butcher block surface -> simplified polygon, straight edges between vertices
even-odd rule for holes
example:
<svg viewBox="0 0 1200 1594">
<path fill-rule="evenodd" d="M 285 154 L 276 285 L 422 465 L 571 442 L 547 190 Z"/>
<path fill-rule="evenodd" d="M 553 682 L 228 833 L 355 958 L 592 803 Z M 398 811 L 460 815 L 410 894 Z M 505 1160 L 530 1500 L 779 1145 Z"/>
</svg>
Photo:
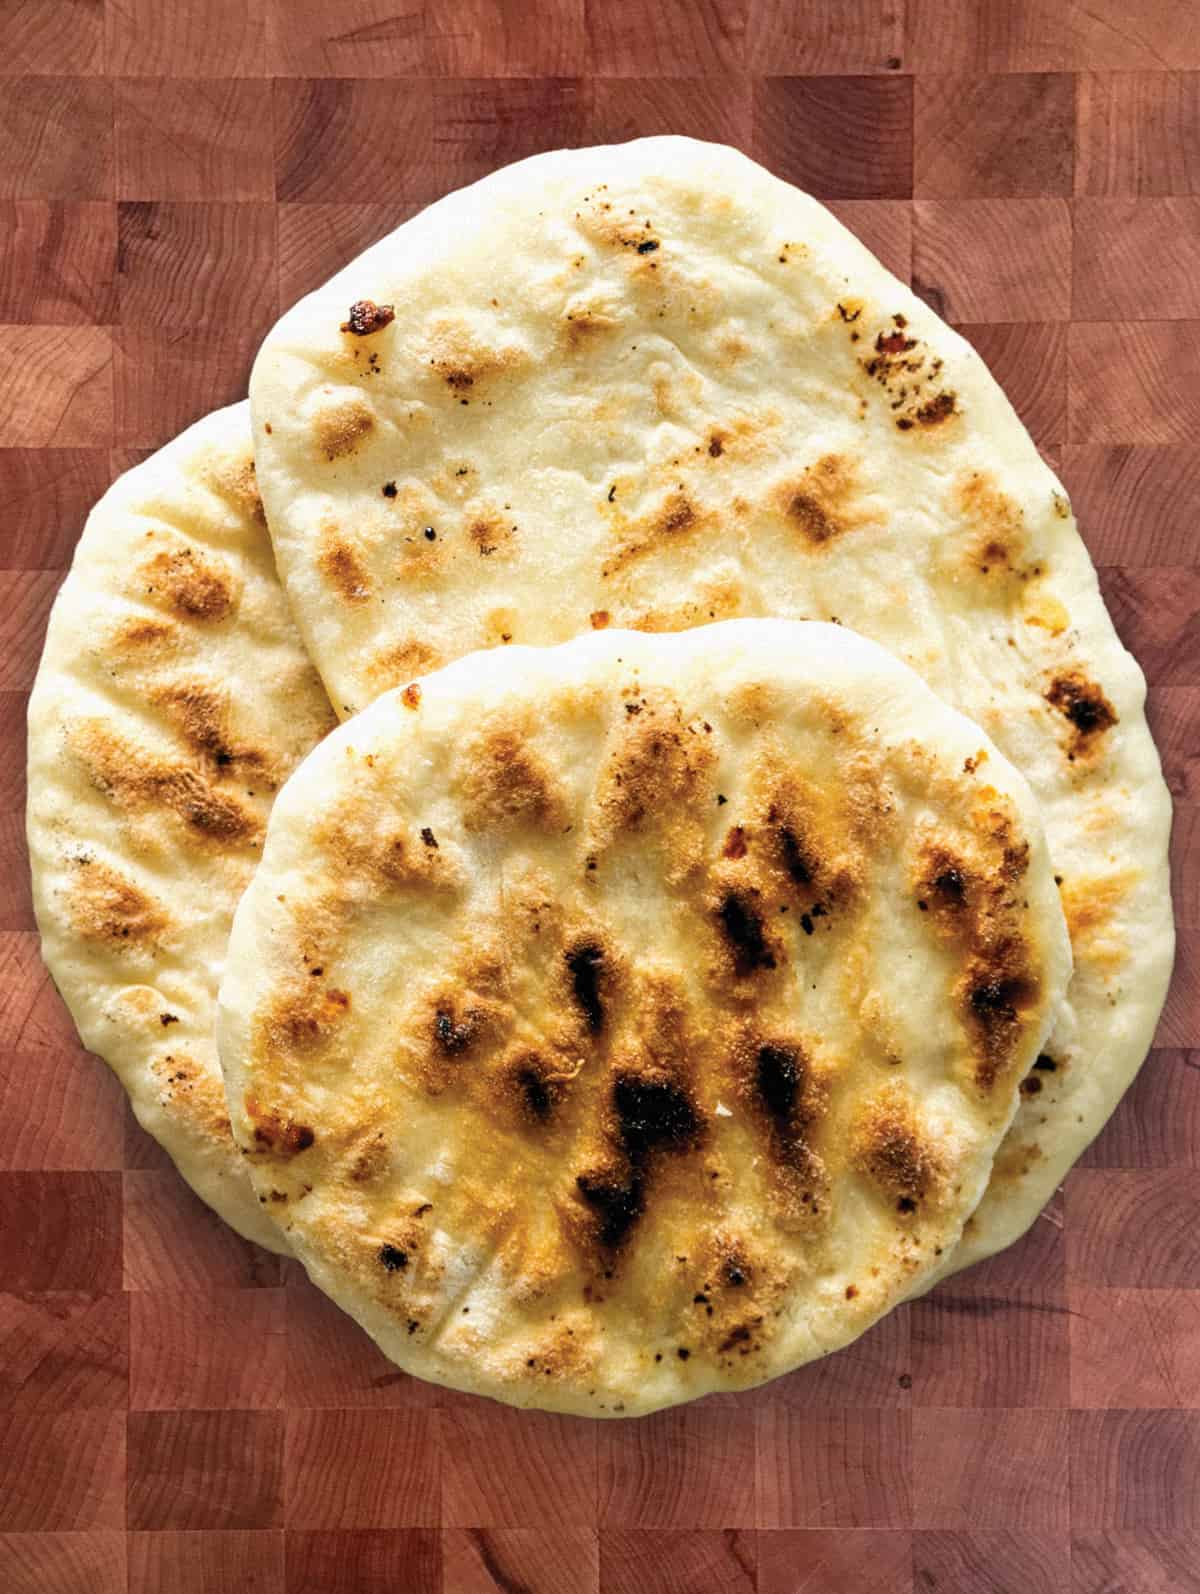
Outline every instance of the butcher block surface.
<svg viewBox="0 0 1200 1594">
<path fill-rule="evenodd" d="M 1200 214 L 1200 17 L 1190 0 L 414 0 L 0 0 L 0 1234 L 0 1589 L 6 1594 L 370 1594 L 1182 1594 L 1200 1589 Z M 427 202 L 501 164 L 545 148 L 672 131 L 731 142 L 817 195 L 980 349 L 1070 491 L 1119 631 L 1147 672 L 1151 718 L 1173 795 L 1178 968 L 1152 1056 L 1113 1120 L 1021 1245 L 892 1316 L 852 1349 L 763 1389 L 635 1421 L 600 1423 L 518 1412 L 409 1380 L 288 1264 L 238 1239 L 196 1201 L 133 1121 L 115 1079 L 81 1049 L 37 954 L 23 839 L 24 712 L 48 610 L 88 508 L 112 478 L 206 411 L 242 396 L 255 346 L 281 309 Z"/>
</svg>

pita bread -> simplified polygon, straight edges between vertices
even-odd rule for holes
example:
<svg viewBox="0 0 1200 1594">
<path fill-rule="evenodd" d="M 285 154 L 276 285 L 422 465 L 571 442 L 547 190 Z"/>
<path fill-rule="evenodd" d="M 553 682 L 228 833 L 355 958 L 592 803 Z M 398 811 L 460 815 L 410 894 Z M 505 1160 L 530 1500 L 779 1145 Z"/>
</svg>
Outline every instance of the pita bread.
<svg viewBox="0 0 1200 1594">
<path fill-rule="evenodd" d="M 672 138 L 538 156 L 448 197 L 379 243 L 285 316 L 265 341 L 250 384 L 260 480 L 296 618 L 339 711 L 348 714 L 384 689 L 485 645 L 548 644 L 604 624 L 662 632 L 740 614 L 838 620 L 882 643 L 985 729 L 1029 779 L 1043 808 L 1075 951 L 1075 985 L 956 1263 L 972 1262 L 1017 1238 L 1106 1119 L 1145 1055 L 1165 993 L 1174 948 L 1167 859 L 1169 801 L 1143 715 L 1144 678 L 1115 636 L 1066 496 L 977 355 L 816 203 L 730 149 Z"/>
<path fill-rule="evenodd" d="M 279 1251 L 283 1243 L 250 1188 L 231 1136 L 213 1032 L 216 993 L 234 907 L 254 868 L 275 790 L 334 720 L 327 699 L 297 640 L 278 581 L 255 482 L 246 403 L 210 415 L 115 482 L 89 515 L 70 570 L 55 603 L 29 708 L 28 834 L 36 911 L 46 963 L 87 1046 L 107 1060 L 123 1082 L 141 1125 L 163 1145 L 193 1189 L 241 1234 Z"/>
<path fill-rule="evenodd" d="M 514 648 L 468 658 L 375 703 L 306 759 L 276 802 L 260 867 L 235 917 L 218 1027 L 233 1124 L 256 1186 L 315 1280 L 411 1372 L 510 1401 L 593 1415 L 629 1414 L 768 1378 L 848 1342 L 931 1273 L 973 1207 L 1069 978 L 1069 945 L 1036 806 L 1025 782 L 984 737 L 882 649 L 838 627 L 762 620 L 659 636 L 609 631 L 550 649 Z"/>
</svg>

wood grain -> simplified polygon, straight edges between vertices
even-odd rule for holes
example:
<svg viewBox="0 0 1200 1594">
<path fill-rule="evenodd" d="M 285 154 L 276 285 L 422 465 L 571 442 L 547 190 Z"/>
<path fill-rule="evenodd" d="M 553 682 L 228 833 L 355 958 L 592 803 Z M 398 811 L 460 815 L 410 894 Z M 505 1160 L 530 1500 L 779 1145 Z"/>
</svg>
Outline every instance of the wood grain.
<svg viewBox="0 0 1200 1594">
<path fill-rule="evenodd" d="M 0 5 L 0 772 L 0 1591 L 25 1594 L 756 1594 L 1200 1594 L 1200 1033 L 1200 32 L 1191 0 L 459 0 L 12 0 Z M 83 1052 L 36 952 L 23 841 L 24 710 L 47 612 L 88 509 L 111 479 L 209 408 L 241 396 L 257 342 L 274 315 L 424 204 L 499 163 L 564 142 L 619 140 L 669 130 L 731 142 L 813 191 L 982 352 L 1071 495 L 1120 633 L 1146 669 L 1150 715 L 1177 807 L 1172 859 L 1180 962 L 1156 1049 L 1119 1111 L 1019 1246 L 892 1315 L 851 1349 L 764 1388 L 626 1426 L 518 1414 L 406 1377 L 305 1280 L 303 1270 L 241 1242 L 197 1201 L 137 1125 L 113 1076 Z"/>
</svg>

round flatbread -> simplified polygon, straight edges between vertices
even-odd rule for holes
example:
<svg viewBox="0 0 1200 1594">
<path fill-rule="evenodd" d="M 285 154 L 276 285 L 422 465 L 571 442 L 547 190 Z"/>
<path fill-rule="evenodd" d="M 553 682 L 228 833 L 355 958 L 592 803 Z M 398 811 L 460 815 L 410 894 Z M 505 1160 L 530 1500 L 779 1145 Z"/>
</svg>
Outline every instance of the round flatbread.
<svg viewBox="0 0 1200 1594">
<path fill-rule="evenodd" d="M 518 1404 L 596 1415 L 632 1414 L 771 1377 L 850 1341 L 930 1274 L 958 1239 L 1067 984 L 1070 951 L 1037 809 L 1024 780 L 980 733 L 881 648 L 835 626 L 757 620 L 656 637 L 624 631 L 470 657 L 380 700 L 320 746 L 279 794 L 260 866 L 234 920 L 218 1033 L 234 1128 L 256 1185 L 314 1279 L 406 1369 Z"/>
<path fill-rule="evenodd" d="M 291 770 L 333 723 L 332 710 L 294 630 L 278 580 L 255 481 L 246 403 L 210 415 L 114 483 L 89 515 L 69 573 L 56 599 L 29 708 L 28 838 L 43 956 L 86 1045 L 114 1067 L 144 1128 L 163 1145 L 194 1190 L 240 1233 L 276 1250 L 284 1249 L 278 1229 L 264 1217 L 232 1140 L 214 1037 L 215 999 L 234 907 L 256 864 L 273 796 Z"/>
<path fill-rule="evenodd" d="M 292 608 L 339 712 L 350 713 L 382 690 L 482 646 L 552 642 L 606 624 L 664 632 L 739 614 L 837 620 L 881 642 L 986 730 L 1029 779 L 1043 808 L 1076 956 L 1073 991 L 956 1262 L 973 1261 L 1018 1237 L 1107 1117 L 1145 1055 L 1164 996 L 1174 948 L 1167 857 L 1169 800 L 1143 714 L 1144 678 L 1115 635 L 1065 494 L 977 355 L 815 202 L 729 149 L 672 138 L 538 156 L 448 197 L 375 246 L 285 316 L 266 340 L 250 384 L 260 479 Z"/>
</svg>

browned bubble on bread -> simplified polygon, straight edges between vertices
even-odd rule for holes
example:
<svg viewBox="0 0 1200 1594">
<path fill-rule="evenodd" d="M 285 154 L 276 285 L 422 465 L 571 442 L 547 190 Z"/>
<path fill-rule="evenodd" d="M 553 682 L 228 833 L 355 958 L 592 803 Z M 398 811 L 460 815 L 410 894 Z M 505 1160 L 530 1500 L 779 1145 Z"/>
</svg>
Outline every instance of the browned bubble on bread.
<svg viewBox="0 0 1200 1594">
<path fill-rule="evenodd" d="M 1064 717 L 1069 727 L 1068 740 L 1068 755 L 1072 760 L 1091 757 L 1101 748 L 1106 733 L 1119 722 L 1117 712 L 1101 688 L 1087 677 L 1083 670 L 1076 668 L 1056 673 L 1045 692 L 1046 701 Z"/>
<path fill-rule="evenodd" d="M 375 429 L 376 421 L 374 409 L 358 394 L 319 408 L 314 421 L 314 428 L 318 446 L 327 461 L 331 462 L 356 452 L 364 441 Z"/>
<path fill-rule="evenodd" d="M 465 742 L 459 764 L 459 778 L 466 828 L 483 833 L 520 826 L 556 831 L 565 824 L 566 793 L 559 779 L 536 746 L 531 719 L 523 715 L 495 717 Z"/>
<path fill-rule="evenodd" d="M 942 1195 L 944 1180 L 941 1154 L 924 1129 L 915 1103 L 905 1088 L 893 1084 L 863 1104 L 854 1121 L 851 1156 L 877 1190 L 901 1214 L 915 1213 Z"/>
<path fill-rule="evenodd" d="M 181 619 L 194 622 L 212 623 L 224 620 L 233 612 L 239 595 L 239 582 L 226 561 L 211 553 L 186 544 L 156 550 L 138 566 L 138 581 L 143 595 L 162 603 Z"/>
<path fill-rule="evenodd" d="M 317 566 L 327 585 L 342 602 L 349 604 L 363 604 L 372 596 L 372 582 L 366 566 L 354 543 L 330 523 L 323 528 L 317 558 Z"/>
<path fill-rule="evenodd" d="M 171 919 L 166 906 L 119 871 L 91 855 L 83 854 L 72 858 L 66 891 L 66 910 L 77 932 L 86 940 L 119 951 L 129 948 L 149 949 L 170 929 Z"/>
<path fill-rule="evenodd" d="M 818 549 L 847 533 L 877 521 L 879 517 L 873 509 L 864 506 L 858 472 L 851 460 L 842 455 L 826 454 L 795 476 L 783 480 L 775 490 L 774 505 L 786 525 L 798 535 L 798 546 Z"/>
<path fill-rule="evenodd" d="M 133 815 L 152 815 L 166 811 L 178 818 L 195 838 L 220 848 L 239 848 L 258 843 L 264 827 L 258 813 L 234 792 L 219 789 L 212 776 L 195 766 L 158 757 L 113 731 L 105 720 L 92 719 L 75 722 L 68 731 L 68 744 L 94 786 L 120 810 Z"/>
<path fill-rule="evenodd" d="M 393 304 L 379 304 L 369 299 L 360 299 L 351 305 L 347 320 L 341 324 L 340 331 L 359 337 L 371 336 L 391 324 L 396 315 Z"/>
</svg>

